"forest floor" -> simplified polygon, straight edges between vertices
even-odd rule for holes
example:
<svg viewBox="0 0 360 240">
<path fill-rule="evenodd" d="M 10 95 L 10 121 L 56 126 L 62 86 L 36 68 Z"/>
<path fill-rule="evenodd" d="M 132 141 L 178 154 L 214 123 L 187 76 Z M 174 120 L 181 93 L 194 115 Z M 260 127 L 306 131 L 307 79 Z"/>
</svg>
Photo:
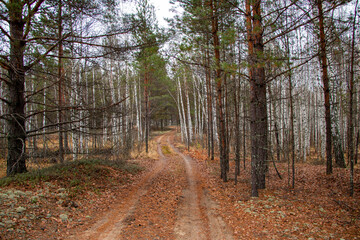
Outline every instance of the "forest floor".
<svg viewBox="0 0 360 240">
<path fill-rule="evenodd" d="M 287 165 L 283 163 L 277 165 L 283 179 L 279 179 L 271 165 L 267 178 L 267 188 L 260 191 L 259 198 L 250 198 L 250 170 L 248 161 L 245 170 L 241 169 L 240 178 L 235 186 L 233 172 L 230 172 L 230 180 L 226 183 L 220 181 L 218 160 L 208 161 L 206 151 L 193 147 L 188 152 L 180 142 L 175 132 L 171 131 L 154 137 L 150 145 L 150 153 L 125 162 L 80 161 L 53 167 L 39 173 L 21 175 L 14 179 L 0 179 L 0 239 L 360 239 L 360 170 L 356 167 L 355 192 L 354 198 L 348 197 L 348 170 L 335 168 L 332 176 L 326 176 L 324 166 L 299 163 L 296 167 L 296 185 L 294 190 L 288 187 Z"/>
</svg>

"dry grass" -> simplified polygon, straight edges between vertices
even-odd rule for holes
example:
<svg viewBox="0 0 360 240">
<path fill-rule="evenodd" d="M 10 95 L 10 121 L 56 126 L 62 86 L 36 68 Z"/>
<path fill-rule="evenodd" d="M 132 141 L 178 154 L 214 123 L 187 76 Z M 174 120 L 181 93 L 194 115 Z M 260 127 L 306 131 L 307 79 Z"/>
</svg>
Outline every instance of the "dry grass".
<svg viewBox="0 0 360 240">
<path fill-rule="evenodd" d="M 47 135 L 45 144 L 48 152 L 52 156 L 44 157 L 30 157 L 27 161 L 27 165 L 28 171 L 40 170 L 41 169 L 52 166 L 56 160 L 56 156 L 58 148 L 58 134 Z M 144 142 L 141 146 L 135 146 L 130 153 L 129 156 L 130 159 L 143 158 L 157 159 L 159 158 L 157 150 L 157 141 L 158 137 L 166 132 L 156 131 L 151 133 L 151 137 L 149 143 L 149 152 L 146 154 Z M 124 158 L 120 152 L 118 156 L 109 153 L 105 154 L 97 153 L 91 153 L 91 154 L 91 158 L 103 159 L 116 161 Z M 4 152 L 4 158 L 0 158 L 0 178 L 6 177 L 6 160 L 5 158 L 6 154 Z M 103 144 L 103 148 L 98 151 L 110 151 L 112 148 L 111 141 L 107 141 L 107 142 Z M 44 142 L 42 137 L 37 139 L 37 147 L 39 152 L 41 152 L 44 146 Z M 72 154 L 65 154 L 65 163 L 73 160 Z M 90 156 L 85 154 L 83 155 L 79 154 L 77 157 L 77 160 L 81 160 L 89 157 Z M 88 143 L 88 147 L 91 152 L 92 144 L 92 139 L 89 139 Z M 27 140 L 27 147 L 30 152 L 29 147 L 32 147 L 32 143 Z M 71 144 L 71 138 L 69 138 L 69 144 Z M 164 154 L 167 152 L 165 150 Z"/>
</svg>

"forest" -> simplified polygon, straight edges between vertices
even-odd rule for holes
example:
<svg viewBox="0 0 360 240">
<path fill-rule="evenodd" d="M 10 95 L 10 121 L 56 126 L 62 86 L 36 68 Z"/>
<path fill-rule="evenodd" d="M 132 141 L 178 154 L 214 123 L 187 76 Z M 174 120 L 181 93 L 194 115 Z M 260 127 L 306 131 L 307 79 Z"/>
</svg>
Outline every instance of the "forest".
<svg viewBox="0 0 360 240">
<path fill-rule="evenodd" d="M 156 9 L 150 0 L 0 0 L 0 178 L 12 178 L 30 171 L 54 165 L 95 158 L 116 161 L 156 152 L 156 138 L 164 154 L 168 151 L 181 156 L 175 149 L 181 145 L 180 149 L 194 158 L 205 159 L 215 170 L 217 184 L 247 184 L 249 197 L 263 197 L 262 192 L 279 178 L 288 191 L 296 191 L 303 182 L 303 173 L 319 166 L 319 172 L 332 181 L 344 183 L 340 187 L 350 199 L 358 198 L 360 189 L 358 168 L 360 128 L 360 82 L 359 7 L 358 0 L 276 0 L 170 0 L 172 7 L 166 24 L 160 24 Z M 172 148 L 168 131 L 172 132 L 181 144 Z M 360 210 L 355 210 L 358 220 Z M 165 132 L 164 138 L 157 135 Z"/>
</svg>

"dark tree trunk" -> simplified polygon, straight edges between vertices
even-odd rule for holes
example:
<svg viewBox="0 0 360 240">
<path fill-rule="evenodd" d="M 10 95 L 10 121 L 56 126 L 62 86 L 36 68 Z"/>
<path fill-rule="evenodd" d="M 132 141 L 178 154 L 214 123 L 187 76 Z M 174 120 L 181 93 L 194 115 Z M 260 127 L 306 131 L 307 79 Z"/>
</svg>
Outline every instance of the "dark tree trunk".
<svg viewBox="0 0 360 240">
<path fill-rule="evenodd" d="M 344 155 L 344 153 L 342 145 L 342 141 L 339 136 L 339 133 L 335 133 L 337 134 L 333 134 L 333 150 L 335 161 L 336 166 L 342 168 L 346 168 L 345 160 Z M 335 128 L 334 131 L 336 131 Z"/>
<path fill-rule="evenodd" d="M 210 123 L 210 136 L 211 154 L 211 160 L 214 160 L 214 133 L 213 114 L 213 105 L 212 90 L 211 77 L 210 73 L 210 69 L 208 68 L 207 74 L 208 76 L 208 81 L 209 99 L 209 103 L 208 107 Z M 209 52 L 207 52 L 208 67 L 211 67 L 209 62 L 210 60 L 209 56 Z"/>
<path fill-rule="evenodd" d="M 217 102 L 218 110 L 219 132 L 218 134 L 219 138 L 220 162 L 221 174 L 221 178 L 225 182 L 227 182 L 227 167 L 226 148 L 227 150 L 226 143 L 226 130 L 224 112 L 223 102 L 222 81 L 220 61 L 220 43 L 218 33 L 218 15 L 217 6 L 218 2 L 216 0 L 214 1 L 211 0 L 210 2 L 212 22 L 212 34 L 213 38 L 214 52 L 216 64 L 216 78 Z"/>
<path fill-rule="evenodd" d="M 244 98 L 243 105 L 243 135 L 243 165 L 244 169 L 246 169 L 246 139 L 246 115 L 247 117 L 246 110 L 246 105 L 245 100 Z M 244 85 L 244 89 L 245 90 L 245 87 Z M 246 92 L 244 91 L 244 93 Z"/>
<path fill-rule="evenodd" d="M 332 157 L 332 142 L 331 123 L 330 100 L 330 94 L 329 81 L 327 65 L 326 46 L 326 41 L 324 23 L 324 18 L 323 11 L 322 0 L 317 0 L 317 5 L 319 13 L 320 41 L 320 57 L 322 72 L 323 89 L 324 95 L 325 116 L 326 132 L 326 174 L 332 174 L 333 170 Z"/>
<path fill-rule="evenodd" d="M 146 153 L 148 153 L 148 149 L 149 133 L 149 106 L 150 106 L 149 102 L 149 98 L 148 87 L 149 81 L 148 76 L 147 69 L 145 69 L 144 82 L 144 90 L 145 108 L 145 137 Z"/>
<path fill-rule="evenodd" d="M 295 143 L 294 124 L 295 120 L 294 119 L 294 110 L 293 91 L 292 72 L 291 70 L 290 61 L 288 61 L 287 64 L 289 72 L 288 80 L 289 88 L 289 93 L 290 113 L 290 143 L 291 159 L 292 179 L 292 185 L 291 183 L 292 188 L 295 188 Z M 290 38 L 286 37 L 286 41 L 287 55 L 290 56 L 290 44 L 289 39 Z M 290 173 L 289 175 L 289 179 L 290 177 Z M 300 145 L 299 148 L 301 149 Z M 290 182 L 289 180 L 288 183 Z"/>
<path fill-rule="evenodd" d="M 356 142 L 355 146 L 355 150 L 354 163 L 357 164 L 358 162 L 358 154 L 359 156 L 358 151 L 359 145 L 360 131 L 358 131 L 357 134 Z"/>
<path fill-rule="evenodd" d="M 235 184 L 237 184 L 237 178 L 240 174 L 240 129 L 239 112 L 239 108 L 238 97 L 239 93 L 237 93 L 238 89 L 235 77 L 234 80 L 234 85 L 233 94 L 234 100 L 235 120 L 235 165 Z"/>
<path fill-rule="evenodd" d="M 351 52 L 350 76 L 349 85 L 349 107 L 348 128 L 348 156 L 350 164 L 350 195 L 353 196 L 354 190 L 354 142 L 353 135 L 354 129 L 353 118 L 353 107 L 354 103 L 353 99 L 354 91 L 354 61 L 355 43 L 356 21 L 357 9 L 358 1 L 356 1 L 355 9 L 355 13 L 353 23 L 352 39 Z M 357 151 L 359 136 L 359 131 L 358 133 L 356 147 L 356 159 L 357 157 Z"/>
<path fill-rule="evenodd" d="M 249 44 L 250 66 L 251 102 L 251 112 L 250 110 L 251 120 L 251 152 L 252 174 L 252 196 L 257 197 L 258 195 L 258 189 L 265 189 L 265 173 L 268 154 L 268 134 L 267 111 L 266 88 L 265 74 L 263 64 L 263 53 L 264 49 L 262 33 L 263 34 L 261 14 L 261 1 L 259 0 L 254 2 L 252 11 L 253 15 L 251 20 L 250 9 L 250 4 L 248 0 L 246 4 L 247 10 L 248 30 Z M 248 23 L 252 21 L 252 26 Z"/>
<path fill-rule="evenodd" d="M 207 50 L 205 50 L 204 62 L 205 70 L 206 85 L 207 103 L 207 119 L 208 117 L 207 126 L 207 138 L 208 154 L 208 158 L 210 158 L 211 154 L 211 132 L 212 124 L 211 107 L 211 103 L 210 98 L 211 100 L 210 89 L 210 78 L 208 69 Z"/>
<path fill-rule="evenodd" d="M 226 161 L 225 162 L 227 174 L 229 172 L 230 168 L 229 164 L 230 146 L 230 140 L 231 138 L 229 128 L 229 124 L 230 118 L 229 114 L 228 95 L 227 74 L 225 74 L 224 79 L 224 83 L 225 91 L 224 96 L 225 114 L 225 128 L 226 130 L 225 135 L 226 145 L 225 143 L 226 148 L 225 150 L 226 158 L 225 156 Z"/>
<path fill-rule="evenodd" d="M 277 125 L 277 123 L 275 119 L 274 127 L 276 142 L 276 147 L 277 161 L 281 161 L 280 147 L 279 132 Z"/>
<path fill-rule="evenodd" d="M 24 27 L 25 23 L 22 16 L 22 5 L 21 1 L 15 1 L 15 0 L 10 3 L 13 7 L 9 9 L 9 18 L 10 20 L 9 25 L 11 38 L 10 45 L 10 67 L 8 71 L 9 75 L 8 92 L 8 111 L 9 117 L 7 121 L 8 146 L 7 165 L 7 177 L 19 173 L 27 172 L 26 165 L 26 141 L 25 118 L 25 114 L 24 112 L 25 108 L 24 87 L 25 79 L 24 52 L 26 43 L 23 38 L 24 32 Z"/>
<path fill-rule="evenodd" d="M 292 79 L 291 74 L 290 72 L 288 80 L 289 82 L 289 92 L 290 110 L 290 141 L 291 157 L 292 175 L 292 188 L 296 187 L 295 186 L 295 149 L 294 122 L 294 112 L 292 92 L 292 87 L 293 89 L 292 83 Z"/>
<path fill-rule="evenodd" d="M 214 161 L 214 141 L 213 126 L 214 128 L 213 121 L 212 98 L 212 87 L 211 82 L 210 67 L 209 46 L 207 44 L 207 48 L 205 50 L 205 74 L 206 78 L 207 94 L 207 98 L 208 118 L 208 155 L 212 161 L 213 159 Z M 207 34 L 206 39 L 208 44 L 209 41 L 210 41 Z"/>
</svg>

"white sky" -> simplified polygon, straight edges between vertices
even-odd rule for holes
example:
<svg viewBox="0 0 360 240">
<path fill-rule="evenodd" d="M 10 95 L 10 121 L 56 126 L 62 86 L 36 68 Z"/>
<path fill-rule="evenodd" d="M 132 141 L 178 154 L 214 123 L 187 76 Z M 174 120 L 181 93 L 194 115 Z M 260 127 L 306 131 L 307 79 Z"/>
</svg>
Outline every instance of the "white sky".
<svg viewBox="0 0 360 240">
<path fill-rule="evenodd" d="M 156 15 L 158 21 L 160 26 L 163 27 L 168 27 L 168 25 L 164 18 L 172 18 L 175 14 L 169 10 L 175 5 L 171 4 L 170 5 L 170 0 L 149 0 L 149 3 L 153 5 L 155 7 Z"/>
</svg>

